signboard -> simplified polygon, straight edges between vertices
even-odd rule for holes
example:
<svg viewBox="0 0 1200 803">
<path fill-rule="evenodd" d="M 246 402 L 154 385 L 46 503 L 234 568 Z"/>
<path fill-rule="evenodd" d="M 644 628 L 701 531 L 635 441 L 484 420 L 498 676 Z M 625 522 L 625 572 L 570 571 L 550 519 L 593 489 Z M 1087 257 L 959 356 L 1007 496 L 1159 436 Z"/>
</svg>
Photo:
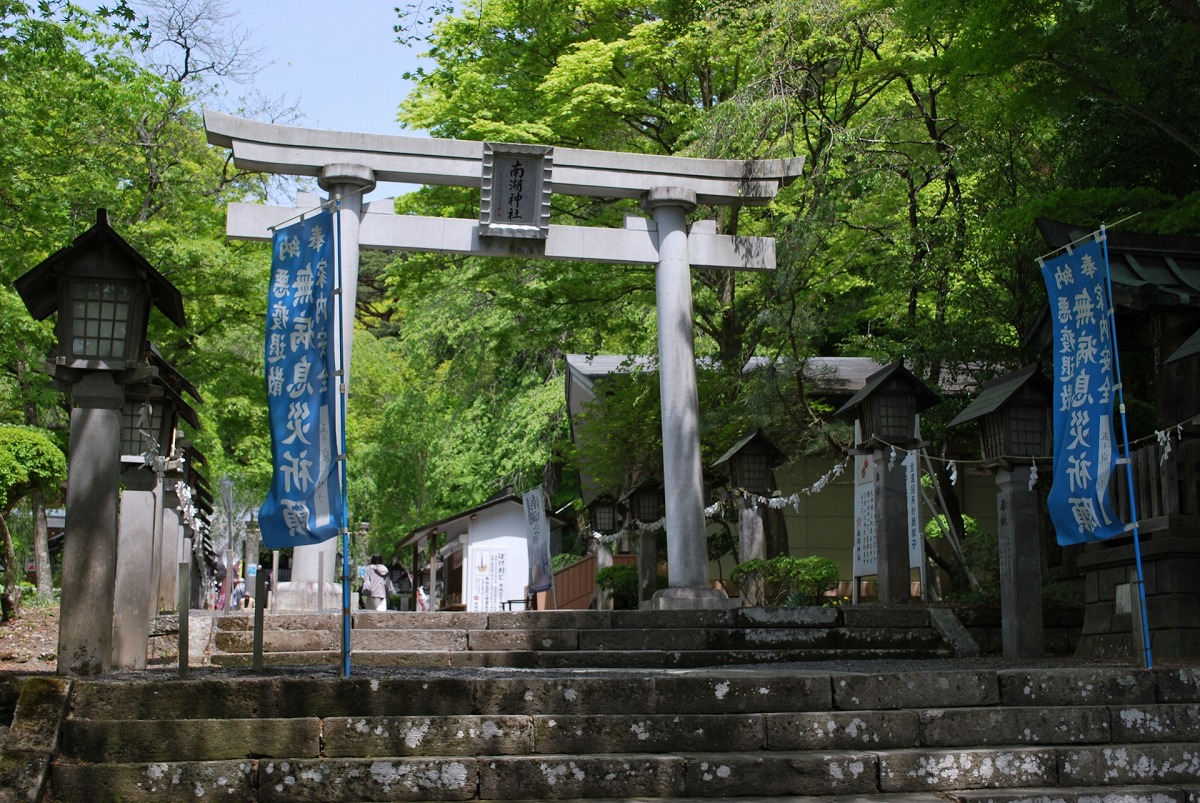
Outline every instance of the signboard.
<svg viewBox="0 0 1200 803">
<path fill-rule="evenodd" d="M 552 148 L 543 146 L 491 143 L 485 142 L 480 207 L 480 235 L 484 237 L 497 237 L 543 239 L 548 238 L 551 189 Z"/>
<path fill-rule="evenodd" d="M 876 510 L 875 475 L 877 460 L 870 455 L 855 455 L 854 529 L 853 572 L 853 601 L 857 603 L 858 583 L 859 578 L 878 575 L 878 532 Z M 923 531 L 920 519 L 919 488 L 920 474 L 917 451 L 910 451 L 901 466 L 906 473 L 906 521 L 909 567 L 922 569 L 922 583 L 924 583 L 923 555 Z M 899 470 L 900 466 L 889 469 L 885 466 L 882 470 Z"/>
<path fill-rule="evenodd" d="M 502 551 L 475 548 L 470 551 L 471 566 L 465 568 L 469 573 L 471 593 L 470 611 L 499 611 L 503 608 L 506 573 L 506 554 Z"/>
<path fill-rule="evenodd" d="M 870 455 L 859 455 L 855 458 L 854 489 L 854 519 L 855 523 L 854 536 L 853 573 L 855 579 L 877 574 L 877 548 L 875 514 L 874 477 Z"/>
<path fill-rule="evenodd" d="M 918 451 L 908 451 L 903 463 L 906 474 L 906 495 L 909 568 L 918 568 L 923 566 L 923 550 L 924 536 L 920 518 L 920 500 L 919 487 L 921 474 L 918 462 Z"/>
</svg>

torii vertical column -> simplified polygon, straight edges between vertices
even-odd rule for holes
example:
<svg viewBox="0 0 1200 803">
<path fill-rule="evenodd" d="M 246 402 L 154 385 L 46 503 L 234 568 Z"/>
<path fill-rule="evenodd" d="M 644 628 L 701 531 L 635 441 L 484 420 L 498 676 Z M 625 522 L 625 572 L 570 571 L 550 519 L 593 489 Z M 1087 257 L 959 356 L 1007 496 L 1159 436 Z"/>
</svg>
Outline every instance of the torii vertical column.
<svg viewBox="0 0 1200 803">
<path fill-rule="evenodd" d="M 695 365 L 693 306 L 686 217 L 696 206 L 696 194 L 688 189 L 665 187 L 648 191 L 642 201 L 643 208 L 653 216 L 658 234 L 658 261 L 656 269 L 656 300 L 658 319 L 659 371 L 662 418 L 666 530 L 667 536 L 669 587 L 653 595 L 654 608 L 724 607 L 725 593 L 709 586 L 699 436 L 699 407 Z"/>
<path fill-rule="evenodd" d="M 351 360 L 359 267 L 362 196 L 375 188 L 376 181 L 372 169 L 361 165 L 340 163 L 326 165 L 321 170 L 318 183 L 338 205 L 334 211 L 340 210 L 337 220 L 340 269 L 341 343 L 344 362 L 341 380 L 347 386 Z M 341 590 L 328 588 L 336 575 L 336 557 L 341 539 L 330 539 L 319 544 L 294 547 L 291 582 L 276 585 L 275 605 L 284 610 L 317 609 L 318 592 L 323 608 L 336 609 L 341 606 Z M 323 579 L 325 587 L 317 588 Z"/>
</svg>

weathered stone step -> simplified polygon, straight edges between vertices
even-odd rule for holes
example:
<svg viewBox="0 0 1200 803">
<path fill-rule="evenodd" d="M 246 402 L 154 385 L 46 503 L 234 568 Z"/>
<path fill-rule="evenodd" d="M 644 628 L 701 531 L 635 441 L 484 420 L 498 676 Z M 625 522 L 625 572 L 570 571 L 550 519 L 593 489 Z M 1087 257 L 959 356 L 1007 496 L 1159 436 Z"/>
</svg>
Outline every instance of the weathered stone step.
<svg viewBox="0 0 1200 803">
<path fill-rule="evenodd" d="M 492 667 L 560 669 L 578 668 L 582 669 L 629 668 L 660 669 L 847 660 L 889 660 L 947 658 L 952 656 L 940 651 L 877 648 L 873 649 L 798 650 L 704 650 L 667 652 L 651 650 L 557 652 L 503 651 L 375 650 L 351 653 L 351 667 L 434 668 L 477 668 Z M 288 652 L 264 652 L 262 660 L 265 667 L 309 666 L 332 666 L 341 664 L 341 650 Z M 212 656 L 212 665 L 223 668 L 250 668 L 253 664 L 253 653 L 228 653 Z"/>
<path fill-rule="evenodd" d="M 697 713 L 663 714 L 532 715 L 524 714 L 316 717 L 187 720 L 184 725 L 168 720 L 93 720 L 73 718 L 64 722 L 63 755 L 83 761 L 188 760 L 264 757 L 467 755 L 622 753 L 705 750 L 716 732 L 723 747 L 731 751 L 772 751 L 934 748 L 960 746 L 968 733 L 974 746 L 1005 746 L 1145 743 L 1169 732 L 1176 743 L 1200 742 L 1200 706 L 1183 704 L 1132 711 L 1118 707 L 936 709 L 868 712 L 796 712 L 730 715 Z"/>
<path fill-rule="evenodd" d="M 862 795 L 881 795 L 968 790 L 1101 787 L 1195 785 L 1200 770 L 1194 744 L 1094 746 L 930 750 L 761 752 L 757 751 L 451 756 L 344 758 L 330 756 L 184 762 L 171 761 L 91 764 L 56 762 L 52 768 L 54 797 L 57 801 L 227 799 L 270 801 L 362 801 L 408 799 L 475 800 L 533 796 L 544 801 L 588 796 L 613 798 L 690 796 L 694 797 Z"/>
<path fill-rule="evenodd" d="M 1149 785 L 1102 787 L 1009 789 L 1005 790 L 972 790 L 955 792 L 938 799 L 958 803 L 1200 803 L 1200 784 L 1165 786 Z"/>
<path fill-rule="evenodd" d="M 488 714 L 617 714 L 739 713 L 977 709 L 999 718 L 1019 716 L 1011 708 L 1052 710 L 1063 707 L 1109 707 L 1113 731 L 1158 739 L 1166 731 L 1196 736 L 1200 727 L 1200 668 L 1140 670 L 1115 667 L 1076 668 L 907 670 L 878 674 L 799 670 L 730 667 L 647 673 L 631 670 L 504 670 L 439 672 L 419 670 L 346 678 L 288 675 L 255 675 L 196 679 L 166 683 L 161 680 L 76 681 L 73 693 L 75 719 L 171 719 L 330 716 Z M 954 730 L 954 717 L 981 716 L 970 712 L 948 711 L 940 715 Z M 928 730 L 940 725 L 931 718 L 924 726 Z"/>
<path fill-rule="evenodd" d="M 366 655 L 365 665 L 380 666 L 395 658 L 400 666 L 472 666 L 581 667 L 591 665 L 590 656 L 596 656 L 596 666 L 667 667 L 774 661 L 926 657 L 948 657 L 965 646 L 946 632 L 946 617 L 919 607 L 897 608 L 822 608 L 735 609 L 704 611 L 578 611 L 463 613 L 374 612 L 353 614 L 350 636 L 350 652 Z M 342 653 L 341 615 L 331 614 L 268 614 L 263 635 L 264 664 L 272 666 L 338 665 Z M 248 613 L 218 617 L 211 663 L 218 666 L 249 666 L 253 647 L 254 616 Z M 513 657 L 441 658 L 431 662 L 429 653 L 494 653 L 509 652 Z M 613 656 L 630 654 L 623 662 Z"/>
</svg>

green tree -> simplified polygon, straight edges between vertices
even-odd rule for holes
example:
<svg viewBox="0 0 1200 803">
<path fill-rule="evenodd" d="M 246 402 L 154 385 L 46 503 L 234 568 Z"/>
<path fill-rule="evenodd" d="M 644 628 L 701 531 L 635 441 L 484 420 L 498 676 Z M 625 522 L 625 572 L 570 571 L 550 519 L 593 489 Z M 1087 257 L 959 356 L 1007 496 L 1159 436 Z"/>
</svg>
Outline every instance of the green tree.
<svg viewBox="0 0 1200 803">
<path fill-rule="evenodd" d="M 0 425 L 0 527 L 0 534 L 3 538 L 4 562 L 6 570 L 4 591 L 0 596 L 0 607 L 5 621 L 19 616 L 24 565 L 18 558 L 8 520 L 14 508 L 22 499 L 36 489 L 49 498 L 55 498 L 66 477 L 66 460 L 61 450 L 46 432 L 26 427 Z"/>
</svg>

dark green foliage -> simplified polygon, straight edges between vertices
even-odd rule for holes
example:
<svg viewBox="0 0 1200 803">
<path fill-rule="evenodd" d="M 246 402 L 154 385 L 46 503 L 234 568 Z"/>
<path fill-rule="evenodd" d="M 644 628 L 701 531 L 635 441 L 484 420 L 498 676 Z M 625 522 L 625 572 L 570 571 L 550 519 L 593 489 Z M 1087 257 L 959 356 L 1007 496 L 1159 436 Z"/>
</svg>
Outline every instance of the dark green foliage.
<svg viewBox="0 0 1200 803">
<path fill-rule="evenodd" d="M 807 605 L 820 605 L 825 592 L 836 589 L 839 579 L 839 569 L 836 562 L 826 557 L 813 555 L 802 558 L 784 556 L 768 559 L 755 559 L 738 564 L 731 572 L 731 579 L 744 586 L 760 581 L 763 587 L 763 604 L 768 607 L 789 604 L 789 599 L 796 595 Z"/>
<path fill-rule="evenodd" d="M 598 571 L 596 577 L 596 585 L 611 595 L 614 608 L 620 610 L 630 610 L 639 608 L 638 579 L 638 571 L 635 565 L 619 564 L 606 567 Z M 659 576 L 656 583 L 660 589 L 666 587 L 667 581 L 665 577 Z"/>
</svg>

